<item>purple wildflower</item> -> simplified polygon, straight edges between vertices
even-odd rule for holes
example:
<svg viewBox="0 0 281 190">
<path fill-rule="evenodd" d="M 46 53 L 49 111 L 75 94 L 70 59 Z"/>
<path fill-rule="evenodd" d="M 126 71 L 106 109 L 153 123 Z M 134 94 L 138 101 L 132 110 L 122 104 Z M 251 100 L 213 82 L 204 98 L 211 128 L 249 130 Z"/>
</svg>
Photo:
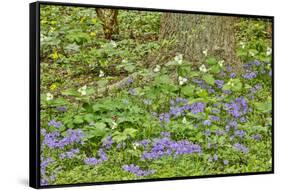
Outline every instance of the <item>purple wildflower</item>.
<svg viewBox="0 0 281 190">
<path fill-rule="evenodd" d="M 51 163 L 55 161 L 50 157 L 49 157 L 45 159 L 42 157 L 41 160 L 40 167 L 41 175 L 45 175 L 47 166 Z"/>
<path fill-rule="evenodd" d="M 257 75 L 255 72 L 248 72 L 242 75 L 243 77 L 244 78 L 248 80 L 255 78 Z"/>
<path fill-rule="evenodd" d="M 236 74 L 235 73 L 231 73 L 230 76 L 230 78 L 235 78 L 236 76 Z"/>
<path fill-rule="evenodd" d="M 192 103 L 194 104 L 190 105 L 190 109 L 191 113 L 196 114 L 204 111 L 205 107 L 205 103 L 201 102 L 195 102 L 197 103 Z"/>
<path fill-rule="evenodd" d="M 165 137 L 160 139 L 155 139 L 150 151 L 147 151 L 143 153 L 142 158 L 143 160 L 148 159 L 146 160 L 158 159 L 164 156 L 174 155 L 175 156 L 185 154 L 199 153 L 201 152 L 201 148 L 199 145 L 193 144 L 188 141 L 184 140 L 178 141 L 174 141 L 169 138 Z"/>
<path fill-rule="evenodd" d="M 65 106 L 58 106 L 56 109 L 61 112 L 66 112 L 67 111 L 67 107 Z"/>
<path fill-rule="evenodd" d="M 242 153 L 247 154 L 249 152 L 248 148 L 242 145 L 242 144 L 237 143 L 233 145 L 234 149 L 235 149 L 242 152 Z"/>
<path fill-rule="evenodd" d="M 101 160 L 98 159 L 94 157 L 92 158 L 88 158 L 84 159 L 84 163 L 88 165 L 97 165 L 101 163 Z"/>
<path fill-rule="evenodd" d="M 132 164 L 128 165 L 124 165 L 123 164 L 122 169 L 126 171 L 134 174 L 138 176 L 147 176 L 155 173 L 155 170 L 144 170 L 140 169 L 140 167 L 136 165 Z"/>
<path fill-rule="evenodd" d="M 228 165 L 229 161 L 227 160 L 223 160 L 224 165 Z"/>
<path fill-rule="evenodd" d="M 115 141 L 113 141 L 111 136 L 108 136 L 103 142 L 102 146 L 106 149 L 110 149 L 112 145 L 114 142 Z"/>
<path fill-rule="evenodd" d="M 232 67 L 230 66 L 226 66 L 226 68 L 227 72 L 231 72 L 232 71 Z"/>
<path fill-rule="evenodd" d="M 133 79 L 132 78 L 128 78 L 127 82 L 128 84 L 132 84 L 133 83 Z"/>
<path fill-rule="evenodd" d="M 213 121 L 220 121 L 220 117 L 212 115 L 209 115 L 209 118 Z"/>
<path fill-rule="evenodd" d="M 54 119 L 48 122 L 48 126 L 53 126 L 57 128 L 61 127 L 62 125 L 63 124 L 59 121 L 57 121 Z"/>
<path fill-rule="evenodd" d="M 103 150 L 104 149 L 99 149 L 98 154 L 100 158 L 101 161 L 107 161 L 108 159 L 108 158 L 106 154 Z"/>
<path fill-rule="evenodd" d="M 252 138 L 257 141 L 260 141 L 262 138 L 263 137 L 259 134 L 254 134 L 256 135 L 252 135 Z"/>
<path fill-rule="evenodd" d="M 80 150 L 78 149 L 71 149 L 71 150 L 64 153 L 62 153 L 60 154 L 60 158 L 63 159 L 67 158 L 70 159 L 74 157 L 74 156 L 80 152 Z"/>
<path fill-rule="evenodd" d="M 239 138 L 243 138 L 246 133 L 244 130 L 236 130 L 235 133 L 235 135 L 241 137 Z"/>
<path fill-rule="evenodd" d="M 164 137 L 170 137 L 171 133 L 170 135 L 170 132 L 161 132 L 161 136 Z"/>
<path fill-rule="evenodd" d="M 217 161 L 218 159 L 218 155 L 216 154 L 215 153 L 213 157 L 214 161 Z"/>
<path fill-rule="evenodd" d="M 246 100 L 242 97 L 238 97 L 240 98 L 237 98 L 233 101 L 229 103 L 226 103 L 224 106 L 224 107 L 228 112 L 231 115 L 236 118 L 237 118 L 247 113 L 248 109 L 248 105 Z"/>
<path fill-rule="evenodd" d="M 206 129 L 204 133 L 205 135 L 206 136 L 210 136 L 211 134 L 211 132 L 208 128 L 207 131 Z"/>
<path fill-rule="evenodd" d="M 205 120 L 204 122 L 203 120 L 203 125 L 208 126 L 210 126 L 212 124 L 210 120 Z"/>
<path fill-rule="evenodd" d="M 224 83 L 224 81 L 222 80 L 215 80 L 215 84 L 216 84 L 218 88 L 222 88 Z"/>
<path fill-rule="evenodd" d="M 224 134 L 224 131 L 222 130 L 216 130 L 216 135 L 219 136 Z"/>
</svg>

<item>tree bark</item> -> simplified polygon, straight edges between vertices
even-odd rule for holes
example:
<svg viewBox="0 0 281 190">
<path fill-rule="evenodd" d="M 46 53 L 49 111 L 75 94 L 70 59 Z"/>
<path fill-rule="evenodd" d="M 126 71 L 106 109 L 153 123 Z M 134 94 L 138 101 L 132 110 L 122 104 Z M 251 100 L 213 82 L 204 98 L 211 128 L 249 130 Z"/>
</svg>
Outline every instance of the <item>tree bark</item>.
<svg viewBox="0 0 281 190">
<path fill-rule="evenodd" d="M 205 15 L 189 14 L 169 13 L 165 13 L 162 17 L 161 23 L 160 34 L 160 39 L 175 39 L 176 41 L 175 45 L 173 49 L 176 53 L 180 53 L 183 54 L 185 59 L 195 64 L 202 64 L 207 55 L 202 52 L 206 52 L 208 56 L 213 56 L 217 58 L 222 59 L 229 65 L 239 65 L 239 60 L 236 55 L 235 49 L 236 45 L 235 38 L 235 24 L 238 19 L 237 17 Z"/>
<path fill-rule="evenodd" d="M 113 34 L 117 34 L 119 33 L 118 24 L 117 15 L 118 17 L 118 10 L 114 9 L 108 9 L 96 8 L 96 12 L 98 17 L 102 22 L 103 29 L 105 38 L 109 40 L 111 40 Z"/>
</svg>

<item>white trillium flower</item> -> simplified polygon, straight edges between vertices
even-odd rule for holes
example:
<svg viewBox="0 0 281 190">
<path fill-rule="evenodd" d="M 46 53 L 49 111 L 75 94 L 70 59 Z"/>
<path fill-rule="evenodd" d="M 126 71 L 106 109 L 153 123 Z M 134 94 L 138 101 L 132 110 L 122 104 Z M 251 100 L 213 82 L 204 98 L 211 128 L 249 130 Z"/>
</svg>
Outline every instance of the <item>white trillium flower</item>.
<svg viewBox="0 0 281 190">
<path fill-rule="evenodd" d="M 224 60 L 220 60 L 218 63 L 220 67 L 223 67 Z"/>
<path fill-rule="evenodd" d="M 53 99 L 53 95 L 51 93 L 47 93 L 46 96 L 46 100 L 49 101 Z"/>
<path fill-rule="evenodd" d="M 185 116 L 182 120 L 182 123 L 185 124 L 187 123 L 186 117 Z"/>
<path fill-rule="evenodd" d="M 207 49 L 202 52 L 205 56 L 209 55 L 207 54 L 208 50 Z"/>
<path fill-rule="evenodd" d="M 133 142 L 133 147 L 136 151 L 137 147 L 138 147 L 141 145 L 137 142 L 135 142 L 134 144 Z"/>
<path fill-rule="evenodd" d="M 111 43 L 112 47 L 115 47 L 113 48 L 117 47 L 117 45 L 115 41 L 111 40 L 110 45 Z"/>
<path fill-rule="evenodd" d="M 180 66 L 182 64 L 183 60 L 183 56 L 184 55 L 181 54 L 177 55 L 174 59 L 174 61 L 178 63 Z"/>
<path fill-rule="evenodd" d="M 204 64 L 200 66 L 199 70 L 205 73 L 206 71 L 207 73 L 207 70 Z"/>
<path fill-rule="evenodd" d="M 245 42 L 240 42 L 240 45 L 243 50 L 245 47 Z"/>
<path fill-rule="evenodd" d="M 272 54 L 272 49 L 269 47 L 267 47 L 267 50 L 266 55 L 268 56 Z"/>
<path fill-rule="evenodd" d="M 113 129 L 117 128 L 117 124 L 118 125 L 116 122 L 112 121 L 112 125 L 111 128 Z"/>
<path fill-rule="evenodd" d="M 100 70 L 99 75 L 99 77 L 104 77 L 105 74 L 104 73 L 102 70 Z"/>
<path fill-rule="evenodd" d="M 180 86 L 181 85 L 182 85 L 187 82 L 187 79 L 183 77 L 179 76 L 178 78 Z"/>
<path fill-rule="evenodd" d="M 87 87 L 85 84 L 84 86 L 78 89 L 78 92 L 82 95 L 86 95 L 86 91 Z"/>
<path fill-rule="evenodd" d="M 159 72 L 161 68 L 159 65 L 156 65 L 156 66 L 153 71 L 155 72 Z"/>
</svg>

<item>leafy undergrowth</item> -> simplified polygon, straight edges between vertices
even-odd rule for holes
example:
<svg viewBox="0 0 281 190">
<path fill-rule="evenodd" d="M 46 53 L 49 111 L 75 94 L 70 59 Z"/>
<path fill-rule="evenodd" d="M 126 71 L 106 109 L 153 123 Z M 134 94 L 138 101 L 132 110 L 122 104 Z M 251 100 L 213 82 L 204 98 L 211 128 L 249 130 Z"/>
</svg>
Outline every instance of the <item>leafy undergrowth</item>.
<svg viewBox="0 0 281 190">
<path fill-rule="evenodd" d="M 248 39 L 247 36 L 255 35 L 260 23 L 254 23 L 251 30 L 239 37 L 241 42 L 237 51 L 245 63 L 240 74 L 229 64 L 210 56 L 199 66 L 192 65 L 180 54 L 171 58 L 168 63 L 157 66 L 150 70 L 141 64 L 143 58 L 163 45 L 159 40 L 131 40 L 126 38 L 133 31 L 119 34 L 117 41 L 107 41 L 98 36 L 102 36 L 101 24 L 92 12 L 87 9 L 74 8 L 68 9 L 52 8 L 52 10 L 68 15 L 64 19 L 55 19 L 50 12 L 50 7 L 46 7 L 41 18 L 43 38 L 41 52 L 42 56 L 41 71 L 42 75 L 41 102 L 41 185 L 63 184 L 159 178 L 271 171 L 272 100 L 271 77 L 271 54 L 266 37 L 257 44 L 255 39 Z M 120 16 L 121 20 L 128 17 L 131 22 L 120 22 L 121 31 L 133 30 L 135 34 L 157 34 L 159 15 L 146 14 L 140 21 L 135 13 L 122 12 Z M 142 76 L 153 76 L 146 84 L 140 83 L 139 78 L 128 78 L 124 86 L 99 98 L 95 98 L 98 89 L 128 76 L 136 71 L 144 71 Z M 79 23 L 79 31 L 69 30 Z M 62 41 L 56 40 L 59 36 L 64 36 Z M 246 23 L 240 22 L 242 29 Z M 129 28 L 129 23 L 134 26 Z"/>
</svg>

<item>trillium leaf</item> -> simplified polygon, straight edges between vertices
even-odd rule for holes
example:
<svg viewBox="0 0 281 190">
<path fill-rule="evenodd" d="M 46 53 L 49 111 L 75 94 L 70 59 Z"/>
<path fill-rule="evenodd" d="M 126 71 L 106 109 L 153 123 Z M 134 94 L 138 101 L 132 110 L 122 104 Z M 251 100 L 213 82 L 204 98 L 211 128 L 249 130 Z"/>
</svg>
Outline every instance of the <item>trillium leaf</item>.
<svg viewBox="0 0 281 190">
<path fill-rule="evenodd" d="M 214 85 L 215 81 L 215 80 L 212 75 L 208 74 L 203 76 L 203 80 L 208 84 L 210 85 Z"/>
</svg>

